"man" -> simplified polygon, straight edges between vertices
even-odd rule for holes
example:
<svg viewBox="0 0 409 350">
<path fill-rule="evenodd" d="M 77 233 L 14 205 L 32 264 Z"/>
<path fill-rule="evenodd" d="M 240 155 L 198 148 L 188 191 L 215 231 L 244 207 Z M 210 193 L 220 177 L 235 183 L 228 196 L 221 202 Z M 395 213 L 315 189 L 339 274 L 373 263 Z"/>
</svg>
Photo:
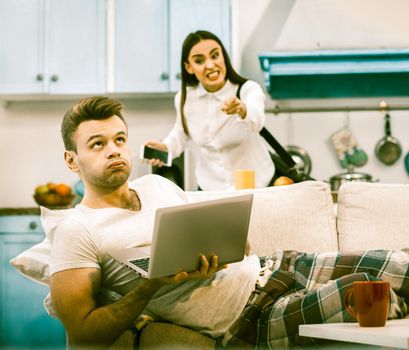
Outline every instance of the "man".
<svg viewBox="0 0 409 350">
<path fill-rule="evenodd" d="M 52 236 L 52 251 L 50 269 L 51 278 L 50 285 L 52 301 L 57 315 L 65 326 L 70 344 L 85 346 L 109 346 L 127 329 L 131 327 L 133 323 L 143 311 L 182 325 L 207 329 L 217 335 L 222 334 L 239 315 L 255 287 L 260 263 L 253 258 L 226 269 L 229 273 L 217 272 L 226 267 L 218 265 L 217 256 L 213 256 L 210 261 L 201 255 L 198 270 L 190 273 L 184 272 L 165 278 L 150 280 L 141 278 L 111 258 L 107 252 L 107 248 L 118 248 L 149 243 L 151 239 L 155 208 L 186 202 L 184 192 L 170 181 L 154 175 L 148 175 L 129 183 L 128 178 L 131 171 L 131 156 L 128 144 L 128 131 L 122 112 L 122 105 L 118 102 L 105 97 L 90 97 L 80 101 L 67 111 L 63 120 L 61 130 L 65 148 L 64 158 L 68 168 L 82 179 L 85 189 L 83 199 L 57 227 Z M 104 289 L 112 290 L 123 296 L 118 301 L 105 305 L 99 300 Z M 222 300 L 230 300 L 224 306 Z M 208 305 L 213 302 L 214 310 Z M 234 289 L 235 284 L 240 291 Z"/>
<path fill-rule="evenodd" d="M 209 261 L 202 255 L 198 270 L 190 273 L 182 272 L 170 277 L 154 280 L 143 279 L 110 257 L 106 251 L 131 246 L 145 245 L 151 242 L 154 215 L 156 208 L 187 202 L 184 192 L 170 181 L 151 174 L 128 183 L 131 166 L 127 126 L 122 115 L 122 104 L 105 97 L 91 97 L 80 101 L 67 111 L 62 122 L 62 134 L 66 150 L 64 156 L 68 168 L 79 175 L 84 184 L 85 192 L 81 203 L 69 211 L 65 218 L 47 233 L 52 243 L 50 270 L 50 285 L 52 301 L 57 315 L 65 326 L 70 343 L 75 346 L 109 346 L 143 314 L 195 329 L 219 339 L 221 345 L 239 348 L 259 347 L 266 348 L 292 345 L 304 342 L 298 335 L 298 325 L 306 323 L 348 322 L 352 320 L 345 311 L 344 296 L 354 281 L 384 279 L 392 281 L 390 318 L 400 318 L 406 316 L 407 308 L 402 298 L 408 299 L 409 257 L 407 252 L 373 251 L 346 254 L 336 253 L 305 254 L 296 252 L 279 252 L 268 260 L 273 268 L 263 270 L 264 276 L 260 276 L 260 262 L 257 256 L 249 256 L 239 263 L 219 267 L 216 255 Z M 106 290 L 116 292 L 122 298 L 107 301 L 103 298 Z"/>
</svg>

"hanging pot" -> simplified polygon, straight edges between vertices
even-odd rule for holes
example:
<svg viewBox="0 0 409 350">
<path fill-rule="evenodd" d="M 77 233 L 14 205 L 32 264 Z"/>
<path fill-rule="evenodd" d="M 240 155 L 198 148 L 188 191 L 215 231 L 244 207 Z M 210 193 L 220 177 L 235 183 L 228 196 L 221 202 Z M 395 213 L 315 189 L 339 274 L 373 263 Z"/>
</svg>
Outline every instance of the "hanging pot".
<svg viewBox="0 0 409 350">
<path fill-rule="evenodd" d="M 379 180 L 373 178 L 370 174 L 365 173 L 355 172 L 351 172 L 343 173 L 335 175 L 330 178 L 330 186 L 332 191 L 338 191 L 339 188 L 343 183 L 356 181 L 365 182 L 376 182 Z"/>
<path fill-rule="evenodd" d="M 409 152 L 408 152 L 405 157 L 405 168 L 408 175 L 409 175 Z"/>
<path fill-rule="evenodd" d="M 394 138 L 391 134 L 390 120 L 390 116 L 387 112 L 385 115 L 385 135 L 377 144 L 375 150 L 375 154 L 379 161 L 386 165 L 392 165 L 400 158 L 402 151 L 401 145 L 398 140 Z"/>
</svg>

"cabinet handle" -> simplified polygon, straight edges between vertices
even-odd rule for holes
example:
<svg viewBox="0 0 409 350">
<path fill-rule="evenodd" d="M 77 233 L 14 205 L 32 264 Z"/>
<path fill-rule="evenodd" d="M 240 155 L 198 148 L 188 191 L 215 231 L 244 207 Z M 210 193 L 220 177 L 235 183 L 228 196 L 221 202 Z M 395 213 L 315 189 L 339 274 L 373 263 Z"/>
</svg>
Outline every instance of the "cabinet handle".
<svg viewBox="0 0 409 350">
<path fill-rule="evenodd" d="M 33 221 L 29 223 L 29 227 L 32 231 L 33 230 L 37 228 L 37 223 L 34 221 Z"/>
<path fill-rule="evenodd" d="M 59 78 L 58 77 L 58 76 L 54 74 L 54 75 L 51 76 L 50 80 L 53 82 L 57 82 Z"/>
<path fill-rule="evenodd" d="M 177 80 L 181 80 L 181 74 L 179 71 L 175 76 Z"/>
<path fill-rule="evenodd" d="M 39 81 L 43 81 L 44 77 L 43 74 L 37 74 L 36 76 L 36 80 Z"/>
<path fill-rule="evenodd" d="M 169 78 L 169 74 L 167 73 L 162 73 L 161 75 L 161 79 L 164 80 L 168 80 Z"/>
</svg>

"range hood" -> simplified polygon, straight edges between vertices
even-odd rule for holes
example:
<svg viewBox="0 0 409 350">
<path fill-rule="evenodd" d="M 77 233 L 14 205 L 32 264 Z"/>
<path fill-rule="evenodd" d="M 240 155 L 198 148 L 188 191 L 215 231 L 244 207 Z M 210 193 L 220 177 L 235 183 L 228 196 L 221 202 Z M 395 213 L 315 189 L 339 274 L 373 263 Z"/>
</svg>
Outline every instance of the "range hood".
<svg viewBox="0 0 409 350">
<path fill-rule="evenodd" d="M 259 60 L 265 75 L 265 86 L 272 99 L 336 98 L 347 97 L 390 97 L 409 96 L 409 49 L 377 49 L 375 50 L 325 50 L 303 51 L 276 51 L 259 54 Z"/>
</svg>

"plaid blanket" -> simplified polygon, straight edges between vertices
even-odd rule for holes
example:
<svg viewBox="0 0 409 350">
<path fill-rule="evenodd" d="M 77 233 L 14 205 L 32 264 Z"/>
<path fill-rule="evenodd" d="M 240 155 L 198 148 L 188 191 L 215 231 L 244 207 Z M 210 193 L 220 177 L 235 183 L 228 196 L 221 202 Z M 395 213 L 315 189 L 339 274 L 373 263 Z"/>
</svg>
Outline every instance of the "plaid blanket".
<svg viewBox="0 0 409 350">
<path fill-rule="evenodd" d="M 290 347 L 296 345 L 305 345 L 313 343 L 321 343 L 326 341 L 302 337 L 298 336 L 298 326 L 302 324 L 308 324 L 338 322 L 356 322 L 345 309 L 344 302 L 346 291 L 351 288 L 354 281 L 371 280 L 382 280 L 389 281 L 391 286 L 391 305 L 388 319 L 405 317 L 407 310 L 406 304 L 409 300 L 409 253 L 405 251 L 373 250 L 358 252 L 338 252 L 309 254 L 293 251 L 276 251 L 274 255 L 266 258 L 271 264 L 270 274 L 264 285 L 257 287 L 239 319 L 233 324 L 218 345 L 230 349 L 261 349 Z"/>
</svg>

